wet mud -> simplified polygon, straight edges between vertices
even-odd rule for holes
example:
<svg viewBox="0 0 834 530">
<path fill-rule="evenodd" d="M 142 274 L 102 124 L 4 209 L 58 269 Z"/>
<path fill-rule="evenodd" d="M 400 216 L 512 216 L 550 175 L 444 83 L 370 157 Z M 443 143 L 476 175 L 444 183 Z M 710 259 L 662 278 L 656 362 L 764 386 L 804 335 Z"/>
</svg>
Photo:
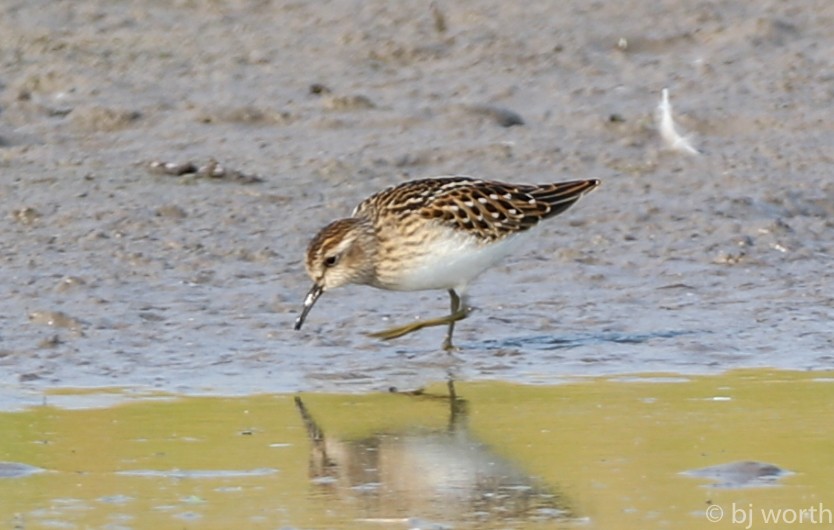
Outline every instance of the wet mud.
<svg viewBox="0 0 834 530">
<path fill-rule="evenodd" d="M 134 385 L 186 393 L 411 388 L 447 378 L 545 383 L 569 376 L 655 371 L 714 373 L 743 366 L 827 370 L 834 362 L 832 266 L 834 199 L 830 155 L 834 5 L 829 2 L 731 4 L 631 1 L 601 4 L 476 2 L 401 5 L 384 2 L 57 2 L 40 0 L 4 3 L 0 10 L 0 195 L 2 199 L 0 361 L 8 394 L 61 386 Z M 483 276 L 469 292 L 476 310 L 455 332 L 462 350 L 452 359 L 438 353 L 442 330 L 427 330 L 391 343 L 368 338 L 364 333 L 446 312 L 445 293 L 388 293 L 357 286 L 325 294 L 300 333 L 291 328 L 309 284 L 301 260 L 307 241 L 319 228 L 375 191 L 408 178 L 461 173 L 521 183 L 599 177 L 604 185 L 575 208 L 541 227 L 522 252 Z M 653 117 L 663 88 L 668 88 L 680 128 L 703 154 L 694 157 L 663 149 Z M 235 178 L 212 178 L 208 164 Z M 196 171 L 168 174 L 186 165 Z"/>
</svg>

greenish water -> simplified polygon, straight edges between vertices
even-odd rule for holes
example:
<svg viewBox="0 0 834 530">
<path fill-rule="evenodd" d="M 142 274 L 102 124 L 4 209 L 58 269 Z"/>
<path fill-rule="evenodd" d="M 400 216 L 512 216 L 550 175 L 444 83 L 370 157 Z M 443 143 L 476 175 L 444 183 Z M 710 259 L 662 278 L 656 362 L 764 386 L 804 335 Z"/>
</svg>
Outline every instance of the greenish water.
<svg viewBox="0 0 834 530">
<path fill-rule="evenodd" d="M 809 513 L 808 509 L 834 509 L 834 454 L 830 450 L 834 434 L 834 373 L 749 370 L 714 376 L 637 376 L 582 379 L 555 386 L 528 386 L 500 383 L 457 384 L 458 401 L 445 398 L 445 383 L 429 387 L 429 395 L 368 394 L 364 395 L 311 394 L 234 397 L 185 397 L 117 389 L 56 391 L 45 395 L 44 405 L 0 414 L 0 461 L 33 466 L 42 472 L 9 465 L 0 466 L 0 487 L 0 525 L 6 528 L 242 528 L 263 529 L 495 528 L 743 528 L 752 517 L 754 527 L 765 524 L 766 510 L 783 510 L 781 516 L 827 517 L 826 511 Z M 686 472 L 741 460 L 772 464 L 785 471 L 783 476 L 716 478 Z M 707 518 L 720 516 L 722 521 L 710 525 Z"/>
</svg>

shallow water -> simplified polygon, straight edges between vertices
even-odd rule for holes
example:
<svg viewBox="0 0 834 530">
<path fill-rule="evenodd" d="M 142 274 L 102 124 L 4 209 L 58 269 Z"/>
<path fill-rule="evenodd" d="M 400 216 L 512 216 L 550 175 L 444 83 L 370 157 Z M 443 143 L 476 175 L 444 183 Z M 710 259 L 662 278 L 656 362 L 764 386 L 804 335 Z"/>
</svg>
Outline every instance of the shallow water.
<svg viewBox="0 0 834 530">
<path fill-rule="evenodd" d="M 742 509 L 762 525 L 763 509 L 799 510 L 814 507 L 834 508 L 831 452 L 834 374 L 746 369 L 718 376 L 674 376 L 653 373 L 629 377 L 576 379 L 554 387 L 494 383 L 456 384 L 457 402 L 444 397 L 445 384 L 432 385 L 426 395 L 269 394 L 240 397 L 191 397 L 116 389 L 48 392 L 42 404 L 0 414 L 4 438 L 2 460 L 42 470 L 0 479 L 0 521 L 9 527 L 28 528 L 302 528 L 593 528 L 701 528 L 720 506 L 725 516 L 718 528 L 738 528 Z"/>
</svg>

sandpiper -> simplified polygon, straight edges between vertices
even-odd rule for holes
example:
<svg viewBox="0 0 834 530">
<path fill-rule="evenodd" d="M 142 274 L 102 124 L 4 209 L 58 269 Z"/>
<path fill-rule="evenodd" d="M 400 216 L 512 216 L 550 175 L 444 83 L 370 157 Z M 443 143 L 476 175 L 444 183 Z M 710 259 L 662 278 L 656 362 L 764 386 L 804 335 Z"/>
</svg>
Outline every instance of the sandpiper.
<svg viewBox="0 0 834 530">
<path fill-rule="evenodd" d="M 452 339 L 455 323 L 467 317 L 471 309 L 462 298 L 468 284 L 487 269 L 515 251 L 526 233 L 542 220 L 562 213 L 599 185 L 599 180 L 582 180 L 540 185 L 517 185 L 478 179 L 465 176 L 445 176 L 406 182 L 374 194 L 359 204 L 350 217 L 334 221 L 323 228 L 310 242 L 306 256 L 306 270 L 314 282 L 305 299 L 302 312 L 295 323 L 295 330 L 300 329 L 310 311 L 323 292 L 348 284 L 363 284 L 387 290 L 408 291 L 443 289 L 448 291 L 451 301 L 451 311 L 448 316 L 416 322 L 371 334 L 381 339 L 392 339 L 429 326 L 449 325 L 443 348 L 453 349 Z"/>
</svg>

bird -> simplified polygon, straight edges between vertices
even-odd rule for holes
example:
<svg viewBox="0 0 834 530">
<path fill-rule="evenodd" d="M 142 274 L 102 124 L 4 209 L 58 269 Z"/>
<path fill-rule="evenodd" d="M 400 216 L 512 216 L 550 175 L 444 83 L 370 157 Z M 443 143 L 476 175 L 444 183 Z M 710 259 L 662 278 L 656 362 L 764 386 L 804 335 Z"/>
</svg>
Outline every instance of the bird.
<svg viewBox="0 0 834 530">
<path fill-rule="evenodd" d="M 505 183 L 460 175 L 417 179 L 392 186 L 372 195 L 360 203 L 349 217 L 333 221 L 320 230 L 307 247 L 305 263 L 307 273 L 313 281 L 294 326 L 297 331 L 301 328 L 314 305 L 323 293 L 348 284 L 359 284 L 392 291 L 446 290 L 450 298 L 450 315 L 419 321 L 369 334 L 373 337 L 389 340 L 427 327 L 447 325 L 447 332 L 442 347 L 447 351 L 455 349 L 452 341 L 455 323 L 467 317 L 471 311 L 464 296 L 469 283 L 492 266 L 516 251 L 531 229 L 544 220 L 564 212 L 601 183 L 596 179 L 578 180 L 538 185 Z"/>
</svg>

